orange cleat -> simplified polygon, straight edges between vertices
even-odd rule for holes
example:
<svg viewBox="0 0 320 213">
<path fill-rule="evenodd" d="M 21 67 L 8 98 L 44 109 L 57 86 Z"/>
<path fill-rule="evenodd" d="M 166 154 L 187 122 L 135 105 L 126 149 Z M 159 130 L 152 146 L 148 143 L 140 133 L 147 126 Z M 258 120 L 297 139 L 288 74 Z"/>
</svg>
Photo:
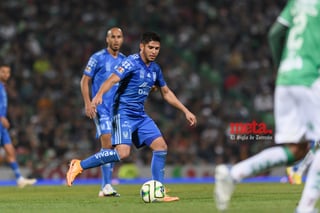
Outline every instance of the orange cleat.
<svg viewBox="0 0 320 213">
<path fill-rule="evenodd" d="M 80 164 L 81 161 L 76 159 L 72 159 L 74 160 L 71 160 L 68 171 L 66 177 L 67 184 L 69 187 L 73 185 L 72 184 L 74 180 L 76 177 L 77 176 L 82 173 L 83 169 Z"/>
<path fill-rule="evenodd" d="M 164 202 L 168 202 L 179 201 L 179 197 L 172 197 L 167 195 L 160 201 Z"/>
</svg>

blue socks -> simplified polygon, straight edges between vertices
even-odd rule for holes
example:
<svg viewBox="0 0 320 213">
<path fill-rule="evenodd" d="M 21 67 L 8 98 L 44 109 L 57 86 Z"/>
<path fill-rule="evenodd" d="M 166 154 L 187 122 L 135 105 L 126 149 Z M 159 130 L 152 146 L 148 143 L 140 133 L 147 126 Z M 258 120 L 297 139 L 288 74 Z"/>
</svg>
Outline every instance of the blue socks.
<svg viewBox="0 0 320 213">
<path fill-rule="evenodd" d="M 153 155 L 151 164 L 152 178 L 154 180 L 156 180 L 162 183 L 163 183 L 165 172 L 165 166 L 167 151 L 153 151 Z"/>
<path fill-rule="evenodd" d="M 102 181 L 101 188 L 102 188 L 107 184 L 111 184 L 113 169 L 114 163 L 112 162 L 113 163 L 109 163 L 102 165 L 101 164 L 101 169 Z"/>
<path fill-rule="evenodd" d="M 114 149 L 101 149 L 101 151 L 85 159 L 80 162 L 81 167 L 85 170 L 86 169 L 97 167 L 102 165 L 105 164 L 113 162 L 119 162 L 120 160 L 119 156 L 116 150 Z"/>
<path fill-rule="evenodd" d="M 113 166 L 114 165 L 104 165 L 106 164 L 120 161 L 119 155 L 115 149 L 101 149 L 101 151 L 85 159 L 80 162 L 81 167 L 85 170 L 86 169 L 97 167 L 103 165 L 102 170 L 104 179 L 103 180 L 102 184 L 104 185 L 108 183 L 109 180 L 110 182 L 112 177 L 111 177 Z M 162 183 L 163 183 L 165 172 L 165 166 L 167 151 L 153 151 L 153 155 L 151 165 L 152 179 L 156 180 Z"/>
<path fill-rule="evenodd" d="M 13 163 L 9 163 L 9 165 L 13 171 L 16 179 L 20 178 L 21 177 L 21 173 L 18 165 L 17 162 L 11 162 Z"/>
</svg>

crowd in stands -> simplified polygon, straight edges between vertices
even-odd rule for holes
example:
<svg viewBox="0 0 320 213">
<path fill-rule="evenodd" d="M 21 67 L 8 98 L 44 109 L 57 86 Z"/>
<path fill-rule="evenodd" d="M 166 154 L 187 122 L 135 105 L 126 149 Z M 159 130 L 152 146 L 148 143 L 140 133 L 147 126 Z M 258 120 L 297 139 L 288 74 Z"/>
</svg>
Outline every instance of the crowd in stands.
<svg viewBox="0 0 320 213">
<path fill-rule="evenodd" d="M 277 17 L 285 2 L 277 0 L 258 1 L 250 0 L 198 0 L 165 0 L 161 1 L 151 0 L 132 1 L 128 0 L 92 1 L 58 0 L 5 0 L 0 2 L 0 60 L 10 64 L 12 68 L 12 77 L 8 84 L 9 106 L 8 116 L 12 126 L 10 132 L 16 148 L 19 163 L 32 171 L 31 175 L 39 178 L 55 177 L 49 173 L 58 168 L 60 173 L 64 172 L 70 159 L 86 157 L 97 151 L 101 145 L 95 137 L 94 123 L 84 115 L 84 105 L 80 91 L 80 80 L 85 64 L 92 53 L 105 47 L 105 35 L 108 28 L 119 25 L 123 30 L 125 39 L 122 52 L 127 55 L 139 51 L 138 46 L 141 32 L 150 30 L 158 32 L 162 36 L 161 50 L 158 60 L 162 67 L 167 83 L 187 107 L 198 116 L 198 127 L 189 128 L 183 114 L 165 103 L 158 92 L 151 94 L 145 108 L 160 127 L 168 143 L 169 151 L 167 161 L 168 165 L 214 165 L 220 162 L 233 163 L 246 158 L 266 147 L 272 145 L 273 140 L 237 141 L 230 140 L 229 131 L 230 122 L 263 122 L 273 129 L 273 91 L 276 70 L 273 66 L 267 40 L 267 33 L 271 24 Z M 151 154 L 143 149 L 134 151 L 130 160 L 141 165 L 149 165 Z M 0 152 L 0 165 L 4 165 L 5 161 Z"/>
</svg>

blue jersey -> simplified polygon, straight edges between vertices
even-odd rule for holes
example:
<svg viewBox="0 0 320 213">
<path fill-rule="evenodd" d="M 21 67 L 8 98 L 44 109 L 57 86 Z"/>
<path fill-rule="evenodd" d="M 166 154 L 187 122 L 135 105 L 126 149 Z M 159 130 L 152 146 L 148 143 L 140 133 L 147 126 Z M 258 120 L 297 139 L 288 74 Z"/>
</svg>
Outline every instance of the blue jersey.
<svg viewBox="0 0 320 213">
<path fill-rule="evenodd" d="M 7 109 L 8 103 L 6 90 L 4 84 L 0 83 L 0 117 L 6 117 L 7 111 Z"/>
<path fill-rule="evenodd" d="M 3 85 L 5 84 L 0 83 L 0 117 L 6 117 L 7 115 L 8 100 L 5 86 Z M 9 134 L 7 129 L 2 126 L 1 121 L 0 124 L 0 146 L 2 146 L 6 144 L 11 142 Z"/>
<path fill-rule="evenodd" d="M 133 115 L 141 115 L 145 113 L 144 109 L 144 105 L 147 97 L 152 87 L 153 86 L 162 87 L 166 85 L 160 66 L 155 62 L 151 62 L 148 67 L 145 64 L 142 60 L 139 54 L 133 54 L 124 59 L 120 64 L 116 66 L 115 70 L 113 72 L 121 78 L 118 89 L 116 92 L 113 105 L 114 115 L 120 113 L 128 114 Z"/>
<path fill-rule="evenodd" d="M 120 63 L 123 58 L 126 56 L 121 53 L 118 54 L 118 57 L 114 57 L 106 50 L 108 49 L 102 49 L 91 56 L 84 70 L 83 74 L 88 76 L 92 78 L 92 83 L 91 87 L 92 97 L 94 97 L 98 91 L 101 85 L 110 75 L 115 66 L 116 65 Z M 117 85 L 114 85 L 108 92 L 103 95 L 103 104 L 97 107 L 98 114 L 104 114 L 104 110 L 109 110 L 113 101 L 113 97 L 115 92 L 117 88 Z"/>
</svg>

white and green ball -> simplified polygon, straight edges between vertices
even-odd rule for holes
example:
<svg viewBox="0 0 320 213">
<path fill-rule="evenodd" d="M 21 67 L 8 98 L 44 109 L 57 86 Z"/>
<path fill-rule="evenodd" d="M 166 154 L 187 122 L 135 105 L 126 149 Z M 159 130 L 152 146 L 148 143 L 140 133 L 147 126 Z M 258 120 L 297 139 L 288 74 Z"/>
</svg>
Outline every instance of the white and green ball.
<svg viewBox="0 0 320 213">
<path fill-rule="evenodd" d="M 160 201 L 164 198 L 165 194 L 165 192 L 163 184 L 160 182 L 155 180 L 151 180 L 146 182 L 141 186 L 140 193 L 142 200 L 146 203 L 151 203 Z"/>
</svg>

